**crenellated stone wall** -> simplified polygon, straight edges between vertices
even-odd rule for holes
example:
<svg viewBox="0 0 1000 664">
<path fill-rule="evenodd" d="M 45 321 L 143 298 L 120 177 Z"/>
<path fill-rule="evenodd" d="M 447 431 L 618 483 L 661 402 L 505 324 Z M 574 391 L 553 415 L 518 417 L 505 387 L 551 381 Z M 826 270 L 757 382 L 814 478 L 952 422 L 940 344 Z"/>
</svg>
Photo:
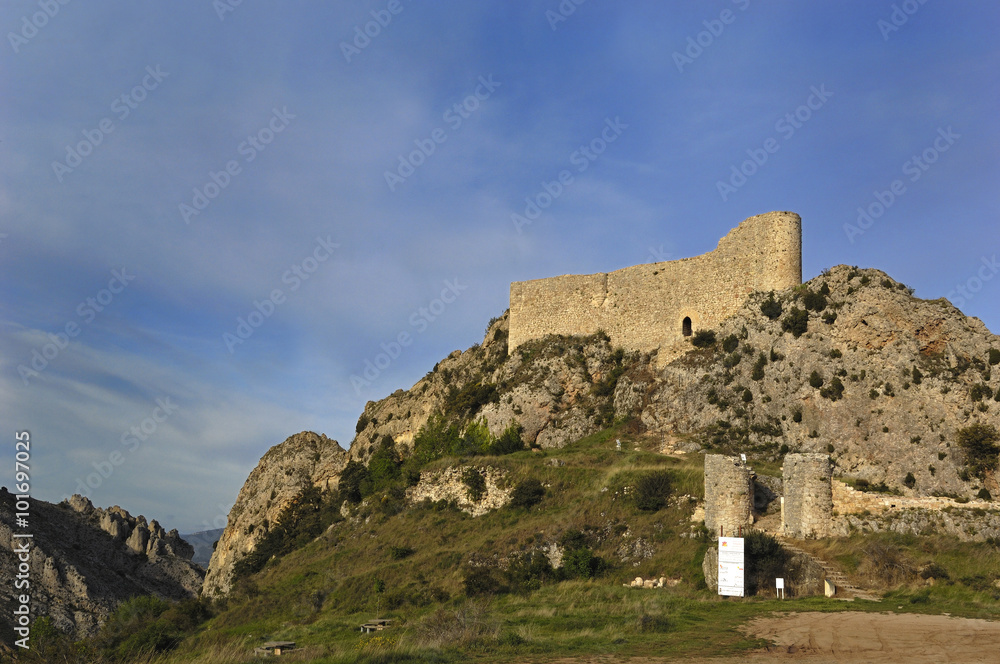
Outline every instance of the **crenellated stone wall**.
<svg viewBox="0 0 1000 664">
<path fill-rule="evenodd" d="M 787 537 L 799 539 L 827 537 L 830 533 L 833 516 L 832 473 L 832 463 L 829 456 L 824 454 L 786 454 L 783 464 L 783 480 L 784 496 L 782 506 L 782 532 Z"/>
<path fill-rule="evenodd" d="M 721 528 L 725 536 L 737 536 L 741 528 L 745 530 L 753 523 L 754 482 L 752 472 L 739 458 L 722 455 L 706 454 L 704 480 L 705 486 L 705 525 L 711 537 L 719 536 Z"/>
<path fill-rule="evenodd" d="M 793 212 L 771 212 L 746 219 L 719 241 L 714 251 L 692 258 L 633 266 L 612 272 L 588 275 L 568 275 L 511 284 L 509 345 L 512 350 L 527 341 L 550 334 L 583 335 L 606 331 L 613 345 L 646 352 L 658 350 L 658 360 L 661 365 L 689 348 L 685 338 L 700 329 L 711 328 L 737 311 L 751 292 L 780 290 L 801 284 L 801 218 Z"/>
</svg>

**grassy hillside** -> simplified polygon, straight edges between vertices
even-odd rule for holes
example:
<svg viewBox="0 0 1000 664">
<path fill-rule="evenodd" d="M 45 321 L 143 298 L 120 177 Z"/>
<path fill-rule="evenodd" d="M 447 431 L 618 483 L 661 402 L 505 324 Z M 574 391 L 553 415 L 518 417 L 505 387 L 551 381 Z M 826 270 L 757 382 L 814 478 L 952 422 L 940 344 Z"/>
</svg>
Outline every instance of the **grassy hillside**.
<svg viewBox="0 0 1000 664">
<path fill-rule="evenodd" d="M 749 618 L 776 610 L 904 610 L 1000 619 L 1000 592 L 994 584 L 1000 572 L 1000 551 L 994 543 L 965 544 L 933 538 L 874 536 L 807 543 L 867 585 L 880 585 L 890 594 L 883 603 L 847 603 L 819 598 L 778 601 L 772 598 L 722 599 L 706 590 L 700 567 L 709 538 L 690 518 L 702 491 L 702 455 L 665 456 L 658 453 L 659 439 L 630 434 L 628 425 L 617 425 L 562 449 L 466 459 L 447 456 L 430 463 L 424 471 L 472 462 L 504 469 L 512 485 L 534 477 L 546 489 L 539 503 L 530 507 L 508 507 L 474 518 L 445 503 L 405 504 L 389 491 L 371 494 L 341 517 L 330 505 L 316 511 L 334 522 L 299 548 L 271 559 L 260 571 L 239 580 L 229 598 L 212 604 L 173 606 L 136 602 L 122 607 L 99 639 L 71 648 L 49 633 L 38 634 L 36 661 L 202 662 L 216 664 L 254 661 L 252 648 L 268 640 L 295 640 L 302 651 L 281 661 L 339 662 L 468 661 L 541 661 L 572 654 L 689 656 L 734 653 L 761 645 L 735 629 Z M 669 499 L 659 508 L 637 499 L 643 478 L 669 478 Z M 680 579 L 675 587 L 637 590 L 622 586 L 636 576 Z M 363 636 L 358 626 L 377 616 L 393 620 L 391 629 Z M 557 545 L 564 553 L 562 568 L 553 570 L 543 552 Z M 159 646 L 160 655 L 143 656 L 142 647 Z M 920 577 L 929 568 L 937 578 L 933 586 Z"/>
</svg>

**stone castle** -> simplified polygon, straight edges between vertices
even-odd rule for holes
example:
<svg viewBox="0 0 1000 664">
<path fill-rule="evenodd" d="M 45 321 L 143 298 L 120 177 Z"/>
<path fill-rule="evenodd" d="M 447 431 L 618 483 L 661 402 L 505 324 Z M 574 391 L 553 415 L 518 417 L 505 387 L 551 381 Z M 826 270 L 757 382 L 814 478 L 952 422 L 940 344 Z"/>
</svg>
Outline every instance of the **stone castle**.
<svg viewBox="0 0 1000 664">
<path fill-rule="evenodd" d="M 662 365 L 690 348 L 683 342 L 697 330 L 711 328 L 736 312 L 751 292 L 781 290 L 801 284 L 801 218 L 793 212 L 771 212 L 746 219 L 719 241 L 715 251 L 691 258 L 633 266 L 612 272 L 587 275 L 567 275 L 530 281 L 512 283 L 510 293 L 509 345 L 512 350 L 523 343 L 549 334 L 588 335 L 602 330 L 608 334 L 613 345 L 645 352 L 658 351 L 658 362 Z"/>
</svg>

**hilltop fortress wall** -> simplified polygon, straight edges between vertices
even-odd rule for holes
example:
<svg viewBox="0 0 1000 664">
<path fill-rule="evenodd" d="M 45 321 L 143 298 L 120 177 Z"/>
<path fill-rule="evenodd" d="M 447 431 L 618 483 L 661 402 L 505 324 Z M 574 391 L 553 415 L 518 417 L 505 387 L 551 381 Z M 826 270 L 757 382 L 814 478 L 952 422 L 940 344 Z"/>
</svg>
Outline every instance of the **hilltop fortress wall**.
<svg viewBox="0 0 1000 664">
<path fill-rule="evenodd" d="M 721 239 L 714 251 L 692 258 L 632 266 L 608 273 L 562 276 L 511 284 L 509 343 L 511 350 L 527 341 L 550 334 L 585 335 L 605 330 L 613 345 L 646 352 L 658 350 L 660 364 L 683 352 L 685 338 L 700 329 L 711 328 L 737 311 L 751 292 L 783 289 L 801 284 L 801 218 L 792 212 L 771 212 L 746 219 Z"/>
</svg>

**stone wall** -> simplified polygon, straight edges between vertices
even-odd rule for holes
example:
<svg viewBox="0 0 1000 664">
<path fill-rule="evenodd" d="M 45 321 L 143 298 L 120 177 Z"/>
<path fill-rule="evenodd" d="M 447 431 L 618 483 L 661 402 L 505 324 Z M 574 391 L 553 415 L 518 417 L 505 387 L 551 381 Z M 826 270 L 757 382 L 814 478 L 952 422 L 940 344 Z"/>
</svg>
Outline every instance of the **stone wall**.
<svg viewBox="0 0 1000 664">
<path fill-rule="evenodd" d="M 737 311 L 751 292 L 784 289 L 801 283 L 801 218 L 792 212 L 771 212 L 746 219 L 722 239 L 714 251 L 692 258 L 633 266 L 612 272 L 588 275 L 569 275 L 511 284 L 509 345 L 512 350 L 527 341 L 550 334 L 583 335 L 606 331 L 613 345 L 646 352 L 658 350 L 661 365 L 686 350 L 684 323 L 689 318 L 690 332 L 713 327 Z"/>
<path fill-rule="evenodd" d="M 829 535 L 833 516 L 832 475 L 832 464 L 828 455 L 820 454 L 787 454 L 784 459 L 783 468 L 783 480 L 784 496 L 782 512 L 782 531 L 785 536 L 798 539 L 824 537 Z"/>
<path fill-rule="evenodd" d="M 753 522 L 754 483 L 751 471 L 738 457 L 707 454 L 705 458 L 704 482 L 705 486 L 705 524 L 711 538 L 718 537 L 722 528 L 725 536 L 738 536 L 740 528 L 747 529 Z"/>
</svg>

